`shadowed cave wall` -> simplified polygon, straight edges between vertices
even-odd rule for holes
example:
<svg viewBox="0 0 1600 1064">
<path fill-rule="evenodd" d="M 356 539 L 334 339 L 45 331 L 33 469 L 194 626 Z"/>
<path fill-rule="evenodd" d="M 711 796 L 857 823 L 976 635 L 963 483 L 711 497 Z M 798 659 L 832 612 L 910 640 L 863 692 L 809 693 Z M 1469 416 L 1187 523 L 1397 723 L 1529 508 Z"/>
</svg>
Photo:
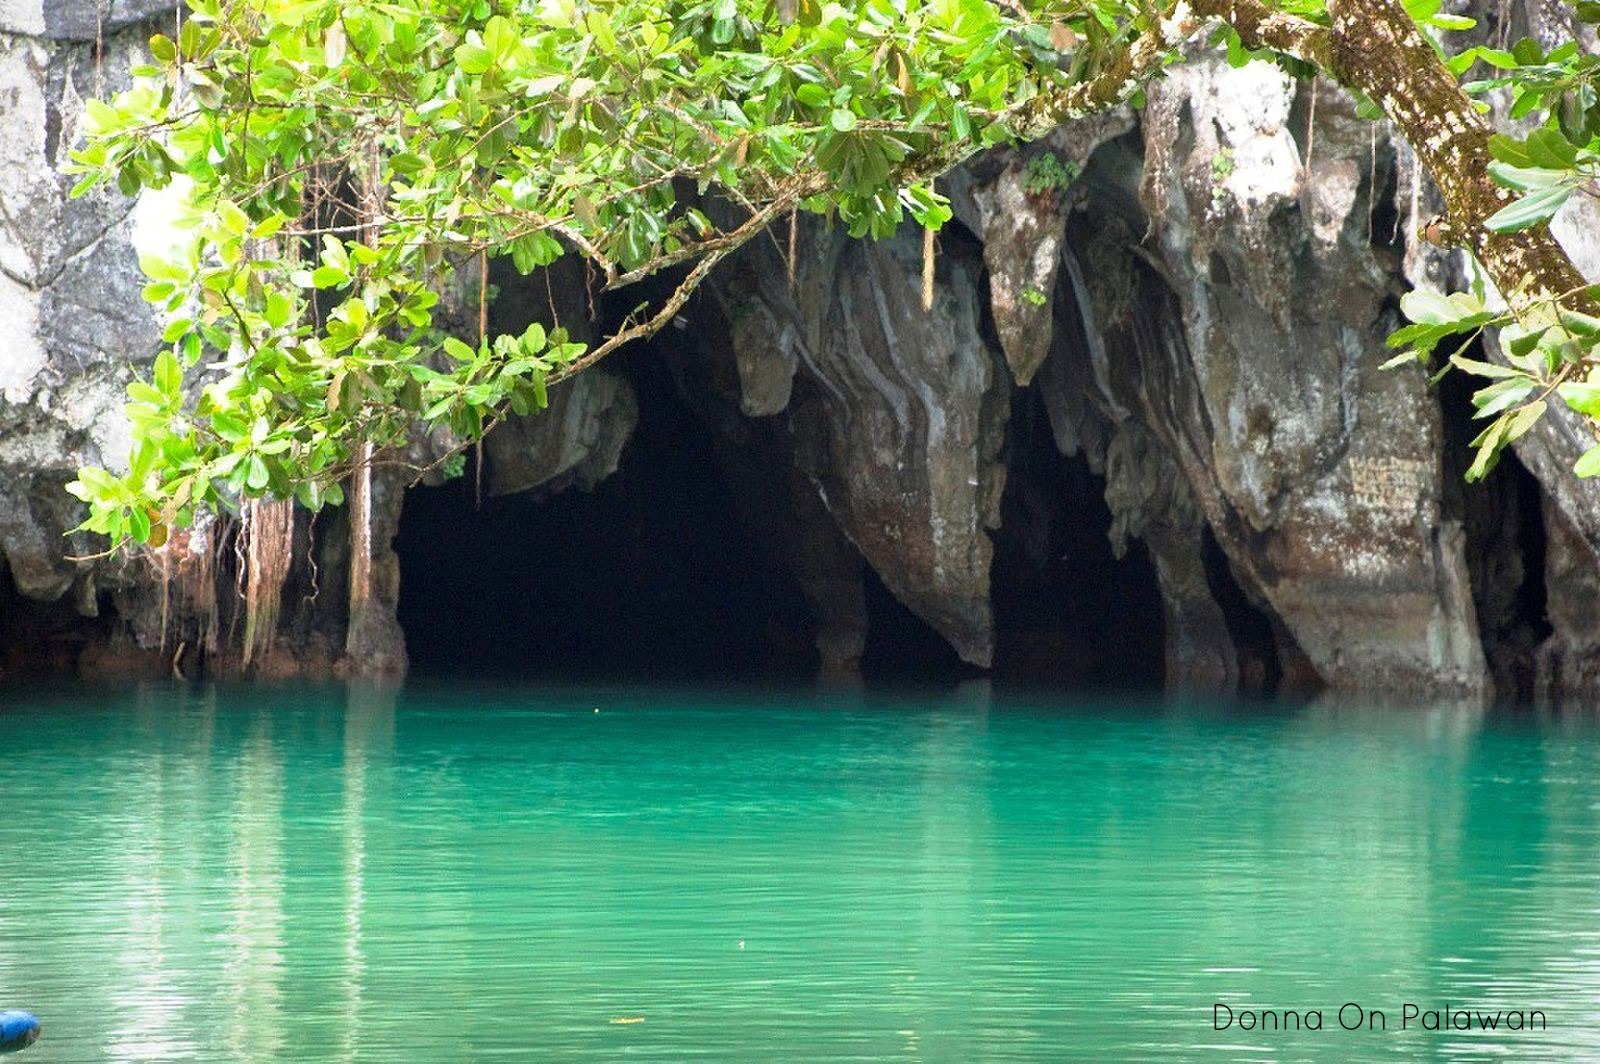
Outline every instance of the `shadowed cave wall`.
<svg viewBox="0 0 1600 1064">
<path fill-rule="evenodd" d="M 661 348 L 645 348 L 617 360 L 639 400 L 637 424 L 614 473 L 590 488 L 489 495 L 493 457 L 486 454 L 482 491 L 470 456 L 463 475 L 440 486 L 407 491 L 395 544 L 400 561 L 399 616 L 412 669 L 418 676 L 489 675 L 559 681 L 808 682 L 819 670 L 814 623 L 800 584 L 752 524 L 717 456 L 713 430 L 684 400 Z M 1159 691 L 1163 683 L 1161 599 L 1141 544 L 1119 560 L 1110 549 L 1103 483 L 1081 458 L 1063 458 L 1053 444 L 1046 415 L 1035 394 L 1017 394 L 1002 527 L 994 533 L 995 678 L 1006 683 Z M 900 602 L 870 568 L 860 568 L 867 627 L 859 675 L 869 683 L 950 683 L 983 673 L 963 664 L 944 639 Z"/>
<path fill-rule="evenodd" d="M 679 397 L 659 357 L 643 351 L 627 355 L 627 372 L 641 398 L 639 420 L 616 472 L 591 489 L 478 497 L 473 461 L 461 477 L 440 487 L 414 489 L 406 495 L 396 547 L 402 564 L 399 614 L 413 668 L 420 672 L 461 671 L 579 679 L 751 679 L 802 675 L 813 665 L 802 596 L 789 575 L 771 564 L 738 520 L 729 488 L 717 468 L 707 437 Z"/>
</svg>

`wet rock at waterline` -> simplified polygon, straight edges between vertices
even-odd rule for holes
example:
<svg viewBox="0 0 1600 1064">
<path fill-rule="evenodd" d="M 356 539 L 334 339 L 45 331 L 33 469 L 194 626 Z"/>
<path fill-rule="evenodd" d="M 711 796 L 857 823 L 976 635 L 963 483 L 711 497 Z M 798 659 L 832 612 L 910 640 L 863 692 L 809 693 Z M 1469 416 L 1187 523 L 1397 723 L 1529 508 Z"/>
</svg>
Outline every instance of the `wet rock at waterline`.
<svg viewBox="0 0 1600 1064">
<path fill-rule="evenodd" d="M 1390 688 L 1477 689 L 1486 671 L 1473 615 L 1462 528 L 1441 510 L 1441 411 L 1418 373 L 1381 372 L 1385 336 L 1396 326 L 1394 256 L 1375 227 L 1390 168 L 1389 155 L 1343 93 L 1330 84 L 1298 85 L 1266 63 L 1234 69 L 1219 60 L 1191 63 L 1154 88 L 1144 122 L 1143 202 L 1157 233 L 1161 272 L 1180 306 L 1185 345 L 1162 356 L 1170 365 L 1142 380 L 1185 470 L 1201 510 L 1246 592 L 1275 616 L 1325 683 Z M 1311 94 L 1318 98 L 1313 146 L 1309 111 Z"/>
</svg>

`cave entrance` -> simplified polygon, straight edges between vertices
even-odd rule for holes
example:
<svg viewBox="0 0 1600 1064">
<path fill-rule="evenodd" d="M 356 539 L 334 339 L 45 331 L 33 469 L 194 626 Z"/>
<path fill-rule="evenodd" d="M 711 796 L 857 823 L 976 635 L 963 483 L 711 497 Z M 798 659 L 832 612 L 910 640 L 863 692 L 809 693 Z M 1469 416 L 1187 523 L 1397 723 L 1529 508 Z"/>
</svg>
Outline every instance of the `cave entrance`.
<svg viewBox="0 0 1600 1064">
<path fill-rule="evenodd" d="M 114 616 L 108 596 L 96 604 L 95 616 L 87 616 L 70 601 L 73 592 L 55 601 L 43 602 L 28 598 L 20 592 L 5 556 L 0 553 L 0 683 L 18 679 L 71 674 L 76 669 L 81 652 L 90 644 L 106 642 L 114 629 Z"/>
<path fill-rule="evenodd" d="M 1105 479 L 1093 473 L 1085 455 L 1063 456 L 1056 446 L 1039 389 L 1027 389 L 1014 396 L 1009 432 L 1010 459 L 1000 529 L 995 532 L 991 582 L 996 631 L 995 673 L 999 679 L 1033 685 L 1110 690 L 1161 691 L 1165 681 L 1164 613 L 1157 575 L 1142 540 L 1131 540 L 1121 559 L 1114 554 L 1108 534 L 1113 518 L 1105 502 Z"/>
<path fill-rule="evenodd" d="M 401 567 L 400 620 L 414 674 L 472 673 L 522 678 L 691 682 L 778 680 L 810 676 L 817 665 L 804 600 L 794 580 L 764 557 L 759 541 L 740 522 L 736 504 L 715 458 L 709 432 L 682 401 L 660 351 L 645 347 L 616 359 L 639 398 L 639 420 L 616 471 L 588 493 L 574 489 L 542 498 L 537 492 L 477 499 L 471 461 L 466 475 L 436 488 L 414 488 L 406 495 L 396 545 Z"/>
<path fill-rule="evenodd" d="M 1463 373 L 1446 374 L 1436 389 L 1443 422 L 1444 513 L 1462 522 L 1473 601 L 1485 658 L 1500 699 L 1526 705 L 1537 696 L 1539 648 L 1553 631 L 1549 618 L 1546 573 L 1547 536 L 1539 483 L 1511 448 L 1506 450 L 1490 473 L 1479 484 L 1469 484 L 1464 477 L 1476 454 L 1470 443 L 1480 428 L 1472 398 L 1476 385 Z M 1481 339 L 1475 341 L 1467 356 L 1482 361 L 1491 361 Z"/>
</svg>

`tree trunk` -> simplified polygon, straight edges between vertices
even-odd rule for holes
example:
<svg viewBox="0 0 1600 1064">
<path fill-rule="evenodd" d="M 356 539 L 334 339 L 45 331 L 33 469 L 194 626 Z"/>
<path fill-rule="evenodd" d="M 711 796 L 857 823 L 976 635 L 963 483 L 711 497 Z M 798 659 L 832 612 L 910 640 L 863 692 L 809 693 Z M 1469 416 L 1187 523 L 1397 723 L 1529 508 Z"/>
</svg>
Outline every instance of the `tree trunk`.
<svg viewBox="0 0 1600 1064">
<path fill-rule="evenodd" d="M 348 493 L 350 525 L 349 606 L 346 635 L 346 654 L 359 672 L 365 668 L 371 650 L 373 622 L 372 611 L 372 500 L 374 447 L 369 440 L 363 439 L 356 445 L 355 460 Z M 365 167 L 359 175 L 364 242 L 375 247 L 379 235 L 378 220 L 385 202 L 375 145 L 369 148 Z"/>
<path fill-rule="evenodd" d="M 365 441 L 358 445 L 356 467 L 350 479 L 349 496 L 350 536 L 349 601 L 346 639 L 346 654 L 358 664 L 366 657 L 367 635 L 371 627 L 372 519 L 372 444 Z"/>
<path fill-rule="evenodd" d="M 1398 0 L 1334 0 L 1331 57 L 1334 76 L 1379 104 L 1412 147 L 1442 193 L 1448 209 L 1446 237 L 1471 248 L 1502 295 L 1516 308 L 1558 295 L 1584 301 L 1584 279 L 1544 224 L 1516 233 L 1492 233 L 1484 223 L 1514 197 L 1489 175 L 1491 125 L 1475 108 Z"/>
</svg>

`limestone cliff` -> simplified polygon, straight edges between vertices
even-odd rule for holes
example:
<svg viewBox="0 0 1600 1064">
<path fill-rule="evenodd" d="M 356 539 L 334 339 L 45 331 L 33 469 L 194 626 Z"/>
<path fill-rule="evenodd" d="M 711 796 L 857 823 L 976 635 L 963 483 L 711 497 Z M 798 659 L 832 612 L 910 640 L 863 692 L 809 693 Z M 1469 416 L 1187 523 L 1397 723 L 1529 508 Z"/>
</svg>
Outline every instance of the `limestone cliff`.
<svg viewBox="0 0 1600 1064">
<path fill-rule="evenodd" d="M 1380 371 L 1403 290 L 1458 282 L 1460 265 L 1409 237 L 1430 204 L 1409 152 L 1330 83 L 1295 83 L 1264 63 L 1238 69 L 1201 57 L 1150 88 L 1147 107 L 1064 128 L 1022 151 L 993 151 L 946 179 L 958 220 L 939 240 L 933 307 L 921 305 L 921 241 L 913 230 L 879 243 L 856 242 L 812 219 L 798 226 L 792 262 L 781 240 L 756 243 L 725 265 L 653 350 L 708 437 L 743 524 L 802 591 L 819 661 L 830 670 L 854 669 L 868 638 L 868 573 L 975 668 L 995 666 L 1019 637 L 997 609 L 996 544 L 1032 559 L 1005 579 L 1092 564 L 1061 529 L 1105 510 L 1112 550 L 1148 558 L 1161 607 L 1140 623 L 1160 630 L 1169 687 L 1206 693 L 1308 687 L 1557 696 L 1600 684 L 1600 617 L 1593 605 L 1600 564 L 1600 503 L 1566 471 L 1580 443 L 1572 425 L 1554 418 L 1485 486 L 1462 487 L 1461 406 L 1413 370 Z M 111 192 L 69 202 L 63 168 L 85 97 L 117 87 L 166 3 L 132 0 L 102 12 L 83 2 L 0 6 L 0 545 L 0 669 L 102 667 L 240 671 L 238 573 L 247 555 L 236 523 L 221 522 L 186 539 L 188 553 L 98 560 L 62 487 L 80 464 L 120 459 L 122 388 L 154 352 L 156 328 L 140 299 L 134 233 L 160 220 Z M 403 668 L 394 549 L 407 477 L 380 477 L 373 513 L 375 593 L 387 626 L 370 657 L 344 658 L 348 532 L 344 515 L 298 516 L 277 641 L 249 670 L 269 674 Z M 556 391 L 549 412 L 501 428 L 482 448 L 482 489 L 489 495 L 590 489 L 615 472 L 647 402 L 625 368 L 606 366 Z M 495 325 L 559 320 L 581 336 L 606 316 L 572 263 L 532 280 L 496 273 Z M 1023 468 L 1035 409 L 1061 462 L 1082 462 L 1093 499 Z M 1594 219 L 1575 206 L 1559 230 L 1587 270 L 1600 270 Z M 438 448 L 420 439 L 411 460 L 428 466 Z"/>
</svg>

